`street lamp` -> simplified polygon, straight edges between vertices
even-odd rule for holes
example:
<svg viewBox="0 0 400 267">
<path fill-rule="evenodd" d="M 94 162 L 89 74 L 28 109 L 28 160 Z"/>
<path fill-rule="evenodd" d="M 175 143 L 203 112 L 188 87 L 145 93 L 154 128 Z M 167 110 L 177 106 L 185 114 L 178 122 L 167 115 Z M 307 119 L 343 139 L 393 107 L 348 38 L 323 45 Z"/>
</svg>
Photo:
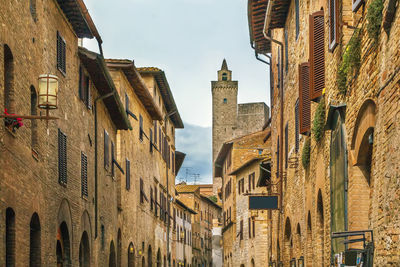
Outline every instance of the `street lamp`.
<svg viewBox="0 0 400 267">
<path fill-rule="evenodd" d="M 277 262 L 273 261 L 269 263 L 269 267 L 276 267 L 276 263 Z"/>
<path fill-rule="evenodd" d="M 297 259 L 293 258 L 292 259 L 290 262 L 290 266 L 292 267 L 296 267 L 296 260 Z"/>
<path fill-rule="evenodd" d="M 298 260 L 298 267 L 304 267 L 304 258 L 302 255 Z"/>
<path fill-rule="evenodd" d="M 278 262 L 278 267 L 283 267 L 283 262 L 281 261 Z"/>
</svg>

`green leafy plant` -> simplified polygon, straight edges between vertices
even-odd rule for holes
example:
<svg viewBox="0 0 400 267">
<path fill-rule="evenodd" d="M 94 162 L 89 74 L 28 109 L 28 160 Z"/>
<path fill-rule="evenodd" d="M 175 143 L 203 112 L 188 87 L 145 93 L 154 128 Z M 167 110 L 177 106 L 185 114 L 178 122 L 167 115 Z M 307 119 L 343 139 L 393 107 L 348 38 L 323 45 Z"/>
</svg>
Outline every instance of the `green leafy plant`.
<svg viewBox="0 0 400 267">
<path fill-rule="evenodd" d="M 217 203 L 217 197 L 215 196 L 209 196 L 209 199 L 215 203 Z"/>
<path fill-rule="evenodd" d="M 337 81 L 339 90 L 342 94 L 346 94 L 347 90 L 347 83 L 349 75 L 353 75 L 359 70 L 361 62 L 361 41 L 360 30 L 356 29 L 354 33 L 347 46 L 342 58 L 342 61 L 339 66 L 337 73 Z"/>
<path fill-rule="evenodd" d="M 314 137 L 314 139 L 318 142 L 320 142 L 322 138 L 324 132 L 325 120 L 325 104 L 324 97 L 322 97 L 320 102 L 319 103 L 316 111 L 314 117 L 312 129 L 312 133 Z"/>
<path fill-rule="evenodd" d="M 382 12 L 384 7 L 383 5 L 383 1 L 381 0 L 373 0 L 369 6 L 368 8 L 367 15 L 368 24 L 367 25 L 367 30 L 369 37 L 375 41 L 375 43 L 377 43 L 379 36 L 383 16 Z"/>
<path fill-rule="evenodd" d="M 304 169 L 308 168 L 308 167 L 310 163 L 310 159 L 311 145 L 310 138 L 307 138 L 305 141 L 302 151 L 302 164 Z"/>
</svg>

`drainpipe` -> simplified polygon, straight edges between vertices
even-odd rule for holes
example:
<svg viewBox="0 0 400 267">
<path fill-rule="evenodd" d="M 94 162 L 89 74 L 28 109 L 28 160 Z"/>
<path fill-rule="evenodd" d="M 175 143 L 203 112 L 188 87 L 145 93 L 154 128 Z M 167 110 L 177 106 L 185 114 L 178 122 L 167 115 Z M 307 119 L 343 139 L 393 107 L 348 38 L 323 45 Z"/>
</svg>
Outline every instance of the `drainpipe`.
<svg viewBox="0 0 400 267">
<path fill-rule="evenodd" d="M 280 49 L 280 54 L 282 55 L 280 59 L 280 70 L 279 70 L 281 74 L 280 77 L 280 95 L 281 99 L 280 108 L 280 131 L 279 141 L 280 145 L 279 150 L 279 164 L 278 169 L 279 167 L 280 185 L 280 210 L 281 216 L 278 217 L 280 221 L 278 224 L 278 234 L 279 232 L 279 228 L 283 229 L 283 226 L 279 225 L 283 223 L 283 219 L 281 218 L 283 214 L 283 124 L 284 106 L 283 83 L 283 46 L 282 42 L 278 41 L 267 35 L 266 30 L 266 23 L 264 23 L 264 27 L 263 32 L 264 38 L 278 45 Z M 284 246 L 282 246 L 282 255 L 284 254 L 283 250 Z M 267 20 L 267 15 L 266 18 Z"/>
<path fill-rule="evenodd" d="M 105 95 L 96 98 L 94 102 L 94 113 L 95 133 L 95 162 L 94 166 L 95 170 L 95 238 L 97 238 L 98 234 L 98 132 L 97 111 L 97 105 L 98 101 L 102 100 L 111 96 L 115 94 L 116 90 L 113 90 L 113 91 Z"/>
</svg>

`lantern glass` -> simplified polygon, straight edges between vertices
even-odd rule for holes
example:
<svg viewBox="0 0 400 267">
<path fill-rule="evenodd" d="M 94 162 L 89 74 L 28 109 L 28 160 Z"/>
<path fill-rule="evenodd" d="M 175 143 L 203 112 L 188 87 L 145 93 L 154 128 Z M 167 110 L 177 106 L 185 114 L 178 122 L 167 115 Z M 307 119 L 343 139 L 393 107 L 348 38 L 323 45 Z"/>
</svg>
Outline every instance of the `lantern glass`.
<svg viewBox="0 0 400 267">
<path fill-rule="evenodd" d="M 296 267 L 296 260 L 294 257 L 290 262 L 290 266 L 292 267 Z"/>
<path fill-rule="evenodd" d="M 38 107 L 42 109 L 56 109 L 57 107 L 58 82 L 58 77 L 53 75 L 47 74 L 43 75 L 40 75 L 38 81 L 39 79 Z"/>
<path fill-rule="evenodd" d="M 304 267 L 304 258 L 302 255 L 298 260 L 298 267 Z"/>
</svg>

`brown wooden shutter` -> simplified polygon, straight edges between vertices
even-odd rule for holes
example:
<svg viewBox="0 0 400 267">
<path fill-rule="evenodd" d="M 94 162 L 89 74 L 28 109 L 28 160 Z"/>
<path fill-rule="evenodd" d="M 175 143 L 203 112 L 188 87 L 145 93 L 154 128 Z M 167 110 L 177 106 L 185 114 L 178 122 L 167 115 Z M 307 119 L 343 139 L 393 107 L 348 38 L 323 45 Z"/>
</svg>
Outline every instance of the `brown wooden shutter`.
<svg viewBox="0 0 400 267">
<path fill-rule="evenodd" d="M 67 137 L 59 128 L 58 130 L 58 161 L 59 179 L 59 183 L 64 185 L 67 184 Z"/>
<path fill-rule="evenodd" d="M 322 96 L 322 92 L 325 86 L 325 65 L 324 26 L 324 15 L 323 11 L 319 11 L 310 15 L 310 22 L 309 20 L 310 31 L 309 29 L 310 37 L 309 41 L 310 47 L 310 99 L 315 100 Z"/>
<path fill-rule="evenodd" d="M 139 116 L 139 138 L 142 142 L 143 140 L 143 118 L 140 114 Z"/>
<path fill-rule="evenodd" d="M 109 167 L 109 136 L 106 130 L 104 130 L 104 167 L 107 168 Z"/>
<path fill-rule="evenodd" d="M 243 240 L 243 220 L 241 220 L 240 223 L 240 240 Z"/>
<path fill-rule="evenodd" d="M 309 71 L 309 62 L 303 63 L 299 65 L 299 122 L 300 134 L 306 134 L 310 131 L 311 121 L 311 106 L 310 97 L 309 76 L 310 78 Z"/>
<path fill-rule="evenodd" d="M 140 203 L 144 203 L 144 199 L 143 188 L 143 181 L 141 177 L 140 180 Z"/>
<path fill-rule="evenodd" d="M 129 190 L 130 190 L 130 162 L 127 158 L 126 160 L 126 189 Z"/>
<path fill-rule="evenodd" d="M 251 237 L 251 219 L 249 216 L 248 221 L 248 230 L 249 240 Z"/>
<path fill-rule="evenodd" d="M 149 137 L 150 141 L 149 139 L 150 143 L 150 148 L 149 149 L 151 154 L 153 151 L 153 133 L 152 129 L 148 130 L 150 131 L 150 139 Z"/>
<path fill-rule="evenodd" d="M 82 196 L 87 197 L 88 197 L 88 189 L 87 172 L 87 157 L 85 153 L 81 152 L 81 190 Z"/>
<path fill-rule="evenodd" d="M 297 153 L 299 150 L 299 98 L 296 102 L 295 107 L 295 152 Z"/>
<path fill-rule="evenodd" d="M 255 237 L 255 221 L 253 218 L 252 223 L 253 237 Z"/>
<path fill-rule="evenodd" d="M 338 18 L 339 19 L 338 13 L 339 7 L 338 0 L 329 0 L 329 47 L 330 51 L 333 51 L 337 44 L 338 44 L 339 36 L 338 32 L 339 28 Z"/>
</svg>

